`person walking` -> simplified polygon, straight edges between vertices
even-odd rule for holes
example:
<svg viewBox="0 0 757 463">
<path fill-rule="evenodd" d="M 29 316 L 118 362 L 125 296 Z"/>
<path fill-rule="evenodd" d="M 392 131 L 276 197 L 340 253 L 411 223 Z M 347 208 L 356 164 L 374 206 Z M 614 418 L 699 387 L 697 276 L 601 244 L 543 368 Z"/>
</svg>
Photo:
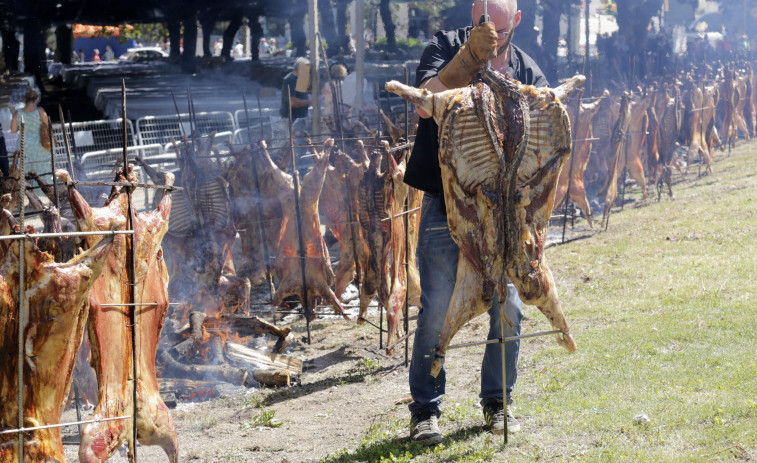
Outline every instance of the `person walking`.
<svg viewBox="0 0 757 463">
<path fill-rule="evenodd" d="M 415 142 L 404 179 L 408 185 L 424 191 L 417 256 L 422 292 L 409 375 L 409 383 L 413 401 L 408 405 L 411 413 L 410 439 L 424 445 L 436 445 L 443 439 L 437 422 L 446 385 L 445 368 L 435 379 L 430 373 L 436 347 L 455 285 L 459 249 L 449 233 L 438 156 L 439 145 L 437 125 L 429 114 L 418 108 L 420 118 Z M 502 74 L 506 73 L 525 84 L 547 86 L 548 82 L 535 62 L 511 42 L 513 32 L 520 22 L 522 13 L 517 9 L 517 0 L 488 0 L 489 22 L 484 22 L 483 0 L 475 0 L 472 5 L 472 26 L 436 33 L 424 50 L 416 74 L 416 86 L 435 92 L 467 86 L 479 70 L 491 59 L 491 66 Z M 509 341 L 506 345 L 507 398 L 502 396 L 501 346 L 494 344 L 487 345 L 482 361 L 480 398 L 486 425 L 495 434 L 503 434 L 506 419 L 509 432 L 517 432 L 521 428 L 509 407 L 505 417 L 504 402 L 512 403 L 511 394 L 516 382 L 519 341 Z M 496 296 L 488 313 L 490 318 L 488 340 L 519 335 L 523 316 L 522 303 L 514 286 L 508 281 L 508 294 Z M 513 326 L 505 325 L 505 332 L 500 331 L 500 309 L 498 299 L 504 303 L 506 316 Z"/>
<path fill-rule="evenodd" d="M 49 167 L 50 157 L 50 153 L 49 149 L 44 147 L 41 137 L 45 136 L 49 137 L 48 133 L 50 125 L 48 116 L 44 110 L 38 107 L 39 94 L 34 90 L 30 88 L 26 93 L 24 101 L 25 105 L 20 112 L 23 116 L 24 120 L 24 137 L 23 141 L 24 145 L 25 158 L 27 166 L 26 170 L 41 170 L 33 165 L 39 165 L 43 162 L 47 162 Z M 19 111 L 14 108 L 11 123 L 11 133 L 17 133 L 20 127 L 19 118 Z M 47 127 L 47 131 L 41 134 L 43 125 Z M 17 146 L 20 148 L 22 141 L 19 139 Z M 43 143 L 49 146 L 49 138 Z"/>
<path fill-rule="evenodd" d="M 113 61 L 115 60 L 115 56 L 111 46 L 106 44 L 106 48 L 103 57 L 104 61 Z"/>
</svg>

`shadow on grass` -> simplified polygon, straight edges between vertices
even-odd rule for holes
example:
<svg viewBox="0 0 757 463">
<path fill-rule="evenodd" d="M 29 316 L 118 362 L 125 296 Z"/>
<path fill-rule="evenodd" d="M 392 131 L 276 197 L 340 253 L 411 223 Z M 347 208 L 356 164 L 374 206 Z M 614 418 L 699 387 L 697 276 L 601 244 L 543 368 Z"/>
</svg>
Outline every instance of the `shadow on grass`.
<svg viewBox="0 0 757 463">
<path fill-rule="evenodd" d="M 352 452 L 343 452 L 325 457 L 321 463 L 349 463 L 357 461 L 380 461 L 382 457 L 392 461 L 392 457 L 398 458 L 402 457 L 411 458 L 433 452 L 433 447 L 427 447 L 410 441 L 408 437 L 396 437 L 386 440 L 380 440 L 370 443 L 364 443 Z M 456 442 L 468 440 L 486 431 L 482 425 L 477 425 L 458 429 L 452 433 L 444 435 L 442 444 L 447 447 Z"/>
</svg>

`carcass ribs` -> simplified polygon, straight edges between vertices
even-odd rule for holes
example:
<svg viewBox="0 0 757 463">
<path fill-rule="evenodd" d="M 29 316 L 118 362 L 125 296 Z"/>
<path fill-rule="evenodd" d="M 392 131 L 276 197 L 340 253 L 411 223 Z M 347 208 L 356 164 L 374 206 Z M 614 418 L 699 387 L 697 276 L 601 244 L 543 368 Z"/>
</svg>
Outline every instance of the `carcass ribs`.
<svg viewBox="0 0 757 463">
<path fill-rule="evenodd" d="M 89 295 L 90 310 L 88 325 L 92 362 L 98 381 L 98 402 L 94 412 L 94 419 L 131 415 L 133 406 L 131 381 L 133 366 L 131 311 L 136 309 L 137 377 L 137 438 L 143 445 L 160 445 L 173 463 L 178 462 L 178 442 L 170 412 L 160 397 L 155 370 L 155 357 L 160 334 L 168 307 L 168 274 L 160 244 L 169 227 L 168 223 L 172 202 L 172 191 L 166 190 L 156 210 L 145 213 L 133 213 L 135 268 L 136 282 L 130 282 L 126 264 L 130 240 L 123 235 L 117 235 L 112 255 L 107 259 L 105 268 Z M 133 421 L 129 419 L 89 423 L 84 427 L 79 453 L 82 462 L 101 462 L 107 460 L 124 441 L 128 443 L 130 456 L 133 452 Z M 104 207 L 92 208 L 72 184 L 66 171 L 59 171 L 55 174 L 68 185 L 69 200 L 80 228 L 84 231 L 107 229 L 113 223 L 124 220 L 129 215 L 127 192 L 115 189 Z M 92 247 L 100 240 L 100 236 L 86 236 L 86 243 Z M 104 304 L 128 304 L 133 302 L 141 305 L 137 306 L 103 307 Z M 163 184 L 172 185 L 175 177 L 167 172 Z M 132 300 L 130 287 L 136 284 L 136 299 Z M 129 165 L 128 178 L 132 181 L 136 180 Z"/>
<path fill-rule="evenodd" d="M 55 263 L 52 256 L 39 250 L 31 239 L 25 239 L 24 255 L 20 257 L 20 239 L 12 242 L 0 265 L 0 402 L 0 429 L 18 428 L 17 385 L 19 310 L 18 298 L 19 279 L 18 260 L 24 258 L 24 278 L 25 296 L 28 302 L 28 322 L 23 334 L 25 347 L 23 368 L 24 388 L 24 428 L 60 424 L 61 408 L 68 392 L 76 353 L 79 347 L 87 314 L 86 300 L 91 288 L 102 271 L 114 243 L 114 236 L 103 237 L 98 245 L 64 263 Z M 26 431 L 24 439 L 24 461 L 37 462 L 65 462 L 60 427 Z M 15 463 L 19 461 L 17 453 L 17 434 L 1 434 L 0 439 L 0 463 Z M 109 224 L 111 229 L 121 228 L 125 222 L 122 218 Z"/>
<path fill-rule="evenodd" d="M 438 375 L 443 365 L 446 349 L 452 337 L 466 322 L 488 310 L 496 293 L 507 294 L 507 279 L 511 280 L 525 303 L 537 306 L 559 332 L 557 342 L 569 351 L 575 350 L 576 346 L 562 311 L 553 278 L 545 258 L 544 249 L 559 171 L 570 153 L 570 128 L 567 114 L 560 101 L 585 79 L 579 75 L 556 89 L 542 89 L 522 85 L 487 67 L 472 86 L 434 94 L 393 82 L 386 83 L 387 90 L 402 96 L 431 114 L 439 126 L 439 157 L 450 233 L 460 249 L 456 284 L 438 344 L 431 375 Z"/>
</svg>

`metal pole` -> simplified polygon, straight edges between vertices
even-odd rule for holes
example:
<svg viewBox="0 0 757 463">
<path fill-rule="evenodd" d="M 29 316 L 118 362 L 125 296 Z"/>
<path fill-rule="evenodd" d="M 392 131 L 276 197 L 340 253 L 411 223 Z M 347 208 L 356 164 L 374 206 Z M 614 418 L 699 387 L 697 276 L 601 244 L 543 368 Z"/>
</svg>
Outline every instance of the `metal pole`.
<svg viewBox="0 0 757 463">
<path fill-rule="evenodd" d="M 76 412 L 77 422 L 81 421 L 80 399 L 79 391 L 75 381 L 73 385 L 74 393 L 74 403 L 76 408 Z M 82 431 L 82 426 L 79 422 L 77 425 L 79 438 L 81 441 Z"/>
<path fill-rule="evenodd" d="M 71 150 L 69 143 L 68 136 L 66 130 L 62 107 L 59 104 L 58 108 L 59 112 L 59 117 L 61 121 L 61 126 L 66 153 L 68 161 L 69 168 L 72 180 L 76 183 L 76 178 L 74 166 L 72 159 Z M 71 134 L 73 136 L 73 130 Z"/>
<path fill-rule="evenodd" d="M 383 347 L 383 331 L 384 333 L 383 324 L 383 311 L 384 309 L 383 304 L 379 303 L 379 332 L 380 336 L 379 341 L 379 348 L 382 349 Z"/>
<path fill-rule="evenodd" d="M 503 435 L 504 441 L 504 445 L 507 445 L 508 441 L 507 409 L 508 405 L 507 401 L 506 388 L 507 381 L 506 362 L 505 358 L 506 354 L 506 350 L 504 338 L 504 329 L 505 309 L 502 303 L 499 303 L 500 315 L 500 335 L 504 340 L 500 343 L 501 347 L 501 357 L 502 379 L 503 406 L 504 414 L 504 430 Z"/>
<path fill-rule="evenodd" d="M 308 294 L 306 276 L 306 264 L 302 231 L 302 227 L 299 203 L 300 187 L 299 178 L 299 174 L 296 167 L 296 159 L 293 140 L 292 113 L 291 105 L 289 105 L 289 128 L 290 148 L 293 176 L 293 186 L 296 220 L 298 235 L 299 253 L 301 265 L 301 273 L 303 289 L 303 297 L 302 304 L 303 312 L 305 316 L 307 333 L 307 343 L 311 344 L 310 318 L 307 313 L 308 303 Z M 291 91 L 287 87 L 288 97 L 288 101 L 291 101 Z M 311 48 L 313 46 L 311 40 Z M 312 311 L 315 312 L 315 307 Z"/>
<path fill-rule="evenodd" d="M 182 137 L 186 135 L 185 133 L 183 124 L 175 95 L 172 87 L 170 90 L 177 116 L 179 123 L 180 132 L 182 136 Z"/>
<path fill-rule="evenodd" d="M 590 31 L 589 12 L 590 2 L 589 0 L 585 0 L 585 38 L 585 50 L 583 68 L 583 74 L 586 75 L 587 73 L 587 66 L 589 65 L 590 47 Z"/>
<path fill-rule="evenodd" d="M 562 243 L 565 243 L 565 237 L 567 222 L 567 216 L 570 200 L 570 192 L 572 185 L 572 178 L 573 166 L 576 142 L 575 141 L 575 135 L 572 142 L 571 153 L 569 157 L 569 162 L 568 181 L 567 190 L 565 194 L 565 203 L 563 219 L 562 239 Z M 578 121 L 580 116 L 581 98 L 577 98 L 575 123 L 575 134 L 577 137 Z"/>
<path fill-rule="evenodd" d="M 621 210 L 624 210 L 625 194 L 625 187 L 627 174 L 628 146 L 630 141 L 631 133 L 627 133 L 625 142 L 624 151 L 624 166 L 622 174 L 621 195 Z"/>
<path fill-rule="evenodd" d="M 51 166 L 52 178 L 54 197 L 54 206 L 59 210 L 59 201 L 57 185 L 57 178 L 55 174 L 55 162 L 54 145 L 52 133 L 52 129 L 48 130 L 48 134 L 50 145 L 50 154 Z M 48 125 L 51 129 L 52 124 L 50 119 L 48 115 Z"/>
<path fill-rule="evenodd" d="M 132 414 L 133 426 L 132 432 L 133 446 L 133 461 L 137 462 L 137 451 L 138 435 L 137 416 L 138 412 L 137 407 L 138 402 L 137 391 L 137 380 L 138 376 L 137 365 L 137 312 L 138 308 L 135 305 L 130 312 L 132 351 L 132 392 L 133 410 Z M 126 264 L 128 273 L 130 292 L 130 298 L 132 303 L 136 303 L 136 286 L 137 282 L 136 275 L 136 241 L 135 236 L 132 232 L 129 239 L 131 247 L 127 247 L 127 259 Z M 122 108 L 123 130 L 123 165 L 124 177 L 128 179 L 127 123 L 125 79 L 122 79 Z M 127 194 L 128 215 L 127 218 L 127 230 L 133 232 L 134 228 L 134 210 L 132 200 L 132 187 L 125 187 Z"/>
<path fill-rule="evenodd" d="M 28 318 L 28 308 L 26 303 L 24 274 L 25 270 L 25 241 L 23 238 L 19 244 L 19 252 L 18 267 L 19 277 L 18 300 L 18 321 L 17 386 L 17 419 L 19 429 L 24 427 L 24 390 L 23 371 L 25 360 L 25 349 L 24 334 Z M 19 164 L 21 174 L 19 180 L 19 200 L 20 206 L 19 221 L 20 229 L 24 231 L 24 195 L 20 193 L 26 190 L 25 173 L 25 122 L 22 114 L 20 120 L 20 147 Z M 18 448 L 17 454 L 19 463 L 24 461 L 24 433 L 19 430 L 17 442 Z"/>
<path fill-rule="evenodd" d="M 264 229 L 265 224 L 261 222 L 259 225 L 260 237 L 263 247 L 265 263 L 266 277 L 272 300 L 274 293 L 269 260 L 269 254 L 266 237 Z M 262 222 L 263 214 L 259 181 L 259 178 L 253 152 L 251 150 L 250 158 L 255 190 L 254 200 L 257 206 L 258 216 Z M 249 113 L 245 93 L 242 94 L 248 131 L 248 137 L 251 142 L 251 126 L 249 118 Z M 262 121 L 262 112 L 260 112 L 260 98 L 258 93 L 257 100 L 260 114 L 259 115 Z M 262 140 L 262 132 L 261 134 L 261 142 Z"/>
<path fill-rule="evenodd" d="M 319 133 L 320 122 L 321 118 L 320 105 L 319 99 L 320 93 L 319 59 L 317 42 L 320 38 L 318 33 L 317 8 L 317 0 L 308 0 L 308 23 L 310 43 L 311 84 L 312 88 L 311 94 L 312 104 L 312 133 Z"/>
<path fill-rule="evenodd" d="M 409 212 L 410 208 L 409 199 L 409 192 L 405 202 L 405 248 L 406 286 L 404 324 L 405 337 L 404 354 L 404 364 L 406 368 L 409 364 L 409 285 L 407 285 L 410 271 L 409 258 L 410 249 L 409 242 Z M 406 99 L 404 103 L 405 109 L 405 138 L 409 143 L 409 103 Z M 409 74 L 407 65 L 404 65 L 404 72 L 405 84 L 409 86 Z M 406 166 L 409 161 L 409 153 L 406 157 Z"/>
<path fill-rule="evenodd" d="M 355 0 L 355 15 L 356 23 L 353 28 L 351 23 L 351 29 L 355 31 L 356 37 L 356 60 L 355 64 L 356 82 L 356 94 L 354 106 L 358 111 L 362 111 L 364 105 L 363 96 L 364 89 L 363 87 L 365 56 L 364 18 L 365 14 L 364 10 L 365 0 Z"/>
</svg>

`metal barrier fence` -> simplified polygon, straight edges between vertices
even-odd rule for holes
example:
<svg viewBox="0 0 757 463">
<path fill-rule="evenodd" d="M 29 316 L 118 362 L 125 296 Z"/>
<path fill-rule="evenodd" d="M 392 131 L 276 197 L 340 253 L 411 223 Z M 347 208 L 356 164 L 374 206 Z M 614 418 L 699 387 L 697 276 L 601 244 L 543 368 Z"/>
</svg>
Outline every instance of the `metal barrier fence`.
<svg viewBox="0 0 757 463">
<path fill-rule="evenodd" d="M 103 180 L 108 181 L 112 180 L 114 165 L 123 159 L 123 148 L 94 151 L 86 153 L 81 156 L 81 164 L 83 169 L 87 175 L 88 179 L 98 181 Z M 163 147 L 159 144 L 150 144 L 152 145 L 134 146 L 127 147 L 127 153 L 130 163 L 136 155 L 142 158 L 149 158 L 163 153 Z"/>
<path fill-rule="evenodd" d="M 213 132 L 232 132 L 237 128 L 232 114 L 228 112 L 216 111 L 196 113 L 191 121 L 189 114 L 162 116 L 147 116 L 137 120 L 137 133 L 140 144 L 144 145 L 157 143 L 165 145 L 171 142 L 171 138 L 179 141 L 183 135 L 190 136 L 192 123 L 196 124 L 195 129 L 202 135 L 208 135 Z"/>
<path fill-rule="evenodd" d="M 263 108 L 261 113 L 257 108 L 254 109 L 250 108 L 246 115 L 244 108 L 234 111 L 234 118 L 237 128 L 242 128 L 247 127 L 248 122 L 245 116 L 249 115 L 249 124 L 253 126 L 259 126 L 262 120 L 263 124 L 270 124 L 273 119 L 279 117 L 278 110 L 271 108 Z"/>
<path fill-rule="evenodd" d="M 79 157 L 87 152 L 119 148 L 123 147 L 123 124 L 122 119 L 77 122 L 66 124 L 66 132 L 73 156 Z M 66 150 L 60 123 L 53 123 L 52 132 L 55 143 L 54 152 L 56 156 L 66 157 Z M 127 146 L 137 145 L 132 121 L 127 121 Z"/>
</svg>

